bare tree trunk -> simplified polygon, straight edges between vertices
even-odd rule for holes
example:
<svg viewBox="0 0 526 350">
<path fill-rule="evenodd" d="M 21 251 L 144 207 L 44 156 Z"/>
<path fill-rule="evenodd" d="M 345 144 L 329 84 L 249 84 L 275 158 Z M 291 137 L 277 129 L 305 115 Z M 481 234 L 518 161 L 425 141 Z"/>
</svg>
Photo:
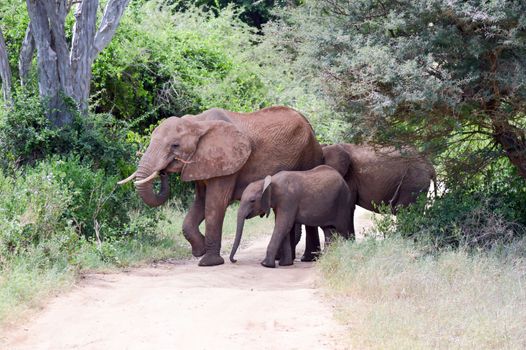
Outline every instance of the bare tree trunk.
<svg viewBox="0 0 526 350">
<path fill-rule="evenodd" d="M 26 85 L 26 81 L 30 70 L 33 57 L 35 49 L 35 42 L 33 37 L 31 27 L 31 23 L 26 30 L 25 36 L 21 47 L 18 64 L 20 80 L 22 86 Z"/>
<path fill-rule="evenodd" d="M 92 72 L 92 63 L 100 52 L 108 45 L 115 33 L 125 9 L 130 0 L 109 0 L 105 8 L 101 22 L 98 31 L 96 29 L 96 11 L 98 4 L 98 0 L 84 0 L 77 8 L 75 15 L 77 22 L 75 26 L 71 55 L 72 66 L 74 61 L 76 65 L 73 69 L 75 96 L 81 110 L 86 111 L 89 97 Z M 77 25 L 79 20 L 82 25 Z"/>
<path fill-rule="evenodd" d="M 70 57 L 73 78 L 75 82 L 73 89 L 73 96 L 78 103 L 81 110 L 86 111 L 89 94 L 91 75 L 92 56 L 93 44 L 96 32 L 96 17 L 98 4 L 98 0 L 85 0 L 77 6 L 75 13 L 76 22 L 73 30 L 72 47 Z"/>
<path fill-rule="evenodd" d="M 26 0 L 30 19 L 30 25 L 26 33 L 19 61 L 20 76 L 22 81 L 26 80 L 35 46 L 37 51 L 39 78 L 39 89 L 41 97 L 46 99 L 52 112 L 50 116 L 54 124 L 59 126 L 71 122 L 71 115 L 67 111 L 62 94 L 72 97 L 76 102 L 81 111 L 87 112 L 92 72 L 92 64 L 98 53 L 106 47 L 115 33 L 121 18 L 129 0 L 109 0 L 104 11 L 99 29 L 96 28 L 98 0 L 87 0 L 77 1 L 75 15 L 76 19 L 70 51 L 65 34 L 65 19 L 69 11 L 69 6 L 72 2 L 65 0 Z"/>
<path fill-rule="evenodd" d="M 51 0 L 27 0 L 27 5 L 31 28 L 37 49 L 37 55 L 39 78 L 39 90 L 40 96 L 46 100 L 48 107 L 48 116 L 55 126 L 61 126 L 71 122 L 71 114 L 68 112 L 63 100 L 61 82 L 58 63 L 57 53 L 54 48 L 46 5 Z M 61 77 L 66 79 L 66 76 Z"/>
<path fill-rule="evenodd" d="M 8 59 L 7 50 L 3 34 L 0 27 L 0 78 L 2 82 L 2 93 L 4 102 L 8 107 L 12 103 L 11 98 L 11 73 Z"/>
</svg>

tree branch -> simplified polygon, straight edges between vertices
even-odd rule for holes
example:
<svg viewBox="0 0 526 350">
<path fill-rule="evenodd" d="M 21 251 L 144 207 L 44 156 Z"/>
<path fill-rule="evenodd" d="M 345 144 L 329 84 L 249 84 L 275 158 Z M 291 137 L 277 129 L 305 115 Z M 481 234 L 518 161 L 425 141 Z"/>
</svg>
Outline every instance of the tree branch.
<svg viewBox="0 0 526 350">
<path fill-rule="evenodd" d="M 10 105 L 12 101 L 11 100 L 11 73 L 8 59 L 6 46 L 3 34 L 0 27 L 0 78 L 2 81 L 2 89 L 4 102 L 8 105 Z"/>
<path fill-rule="evenodd" d="M 81 110 L 87 110 L 87 101 L 89 93 L 89 86 L 91 78 L 92 48 L 96 32 L 96 19 L 98 4 L 98 0 L 84 0 L 78 4 L 75 13 L 75 24 L 73 30 L 72 46 L 70 56 L 73 80 L 74 80 L 73 88 L 73 92 L 75 100 L 80 103 Z"/>
<path fill-rule="evenodd" d="M 65 34 L 65 21 L 69 8 L 66 0 L 46 0 L 48 1 L 43 1 L 49 21 L 52 37 L 53 35 L 52 47 L 56 53 L 57 61 L 57 65 L 61 88 L 69 96 L 71 96 L 73 92 L 69 57 L 69 50 Z"/>
<path fill-rule="evenodd" d="M 35 43 L 32 32 L 31 25 L 29 22 L 22 44 L 19 57 L 18 65 L 21 84 L 23 86 L 25 85 L 28 74 L 31 67 L 31 64 L 35 50 Z"/>
<path fill-rule="evenodd" d="M 92 51 L 91 57 L 93 61 L 98 54 L 100 52 L 108 45 L 114 35 L 124 11 L 130 0 L 109 0 L 104 11 L 103 17 L 98 31 L 96 34 Z"/>
</svg>

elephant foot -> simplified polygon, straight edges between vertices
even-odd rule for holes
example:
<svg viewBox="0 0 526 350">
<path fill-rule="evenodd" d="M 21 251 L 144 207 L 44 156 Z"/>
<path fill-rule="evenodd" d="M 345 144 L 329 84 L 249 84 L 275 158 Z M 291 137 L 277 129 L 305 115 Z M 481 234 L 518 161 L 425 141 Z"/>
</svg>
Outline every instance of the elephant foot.
<svg viewBox="0 0 526 350">
<path fill-rule="evenodd" d="M 204 248 L 200 249 L 201 248 L 192 248 L 192 255 L 195 257 L 200 257 L 204 255 L 205 255 L 206 251 Z"/>
<path fill-rule="evenodd" d="M 319 257 L 319 253 L 314 253 L 316 254 L 311 253 L 307 254 L 306 252 L 301 258 L 301 261 L 304 262 L 312 262 L 318 259 Z"/>
<path fill-rule="evenodd" d="M 270 268 L 274 268 L 276 267 L 275 260 L 265 258 L 261 263 L 262 266 Z"/>
<path fill-rule="evenodd" d="M 286 258 L 279 260 L 279 265 L 282 266 L 288 266 L 293 265 L 293 260 L 291 259 L 284 259 Z"/>
<path fill-rule="evenodd" d="M 224 264 L 224 260 L 220 255 L 216 254 L 210 254 L 206 253 L 201 259 L 198 264 L 200 266 L 214 266 Z"/>
<path fill-rule="evenodd" d="M 204 239 L 203 242 L 197 243 L 193 242 L 191 243 L 192 249 L 192 255 L 195 257 L 202 257 L 206 252 L 205 244 L 204 243 Z"/>
</svg>

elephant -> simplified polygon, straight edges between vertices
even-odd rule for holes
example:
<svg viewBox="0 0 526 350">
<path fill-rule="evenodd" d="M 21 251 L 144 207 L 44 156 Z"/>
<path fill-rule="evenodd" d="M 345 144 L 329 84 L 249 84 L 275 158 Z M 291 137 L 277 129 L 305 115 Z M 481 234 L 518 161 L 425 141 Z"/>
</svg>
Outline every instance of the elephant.
<svg viewBox="0 0 526 350">
<path fill-rule="evenodd" d="M 428 192 L 432 180 L 435 185 L 435 197 L 436 195 L 436 172 L 429 160 L 418 154 L 413 148 L 406 148 L 399 151 L 392 147 L 375 147 L 371 145 L 360 145 L 343 143 L 323 146 L 324 164 L 330 166 L 338 171 L 343 176 L 356 199 L 356 204 L 365 209 L 378 213 L 379 207 L 382 203 L 389 206 L 392 214 L 396 215 L 397 209 L 415 202 L 420 194 Z M 315 259 L 320 246 L 318 234 L 309 234 L 306 239 L 306 250 L 301 261 L 310 261 Z"/>
<path fill-rule="evenodd" d="M 283 170 L 310 170 L 323 162 L 322 148 L 317 141 L 311 125 L 303 115 L 294 109 L 282 106 L 274 106 L 250 113 L 240 113 L 214 108 L 197 115 L 189 115 L 166 118 L 152 133 L 150 143 L 140 160 L 136 172 L 120 183 L 124 183 L 136 178 L 135 185 L 138 193 L 146 204 L 153 207 L 161 205 L 168 199 L 170 194 L 168 178 L 169 173 L 180 173 L 182 181 L 193 181 L 195 185 L 195 198 L 183 222 L 183 234 L 192 246 L 192 254 L 196 257 L 202 257 L 199 262 L 199 266 L 210 266 L 223 264 L 224 260 L 220 254 L 223 221 L 226 209 L 230 203 L 241 198 L 244 189 L 252 182 Z M 160 176 L 161 185 L 158 192 L 154 190 L 154 180 Z M 205 236 L 199 230 L 199 224 L 205 220 Z"/>
<path fill-rule="evenodd" d="M 257 216 L 268 215 L 272 207 L 275 214 L 275 224 L 272 236 L 268 245 L 265 259 L 260 263 L 264 266 L 274 268 L 277 252 L 281 247 L 280 266 L 293 265 L 292 250 L 295 246 L 294 237 L 294 225 L 301 224 L 322 227 L 329 242 L 332 235 L 333 228 L 344 237 L 354 234 L 353 217 L 355 206 L 355 201 L 345 181 L 337 171 L 327 165 L 321 165 L 313 169 L 305 171 L 282 171 L 272 176 L 268 176 L 263 180 L 256 181 L 247 186 L 242 195 L 237 217 L 237 227 L 235 239 L 230 256 L 231 262 L 237 262 L 234 258 L 240 242 L 245 220 Z"/>
</svg>

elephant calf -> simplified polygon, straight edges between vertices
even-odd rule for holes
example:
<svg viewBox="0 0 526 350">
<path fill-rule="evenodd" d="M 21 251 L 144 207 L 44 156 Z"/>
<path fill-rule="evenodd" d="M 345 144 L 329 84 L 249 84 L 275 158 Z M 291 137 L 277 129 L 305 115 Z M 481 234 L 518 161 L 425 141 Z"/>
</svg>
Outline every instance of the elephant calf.
<svg viewBox="0 0 526 350">
<path fill-rule="evenodd" d="M 236 236 L 230 257 L 231 262 L 236 262 L 234 257 L 240 242 L 245 219 L 266 215 L 273 209 L 275 214 L 275 224 L 272 236 L 268 246 L 265 259 L 260 263 L 265 267 L 275 267 L 276 254 L 281 246 L 281 253 L 279 264 L 283 266 L 293 264 L 290 232 L 293 232 L 294 224 L 302 224 L 310 226 L 320 226 L 324 231 L 329 241 L 333 228 L 346 238 L 354 234 L 353 217 L 355 206 L 355 201 L 344 179 L 335 169 L 325 165 L 322 165 L 307 171 L 282 171 L 272 176 L 268 176 L 263 180 L 253 182 L 247 186 L 242 195 L 238 212 Z"/>
</svg>

